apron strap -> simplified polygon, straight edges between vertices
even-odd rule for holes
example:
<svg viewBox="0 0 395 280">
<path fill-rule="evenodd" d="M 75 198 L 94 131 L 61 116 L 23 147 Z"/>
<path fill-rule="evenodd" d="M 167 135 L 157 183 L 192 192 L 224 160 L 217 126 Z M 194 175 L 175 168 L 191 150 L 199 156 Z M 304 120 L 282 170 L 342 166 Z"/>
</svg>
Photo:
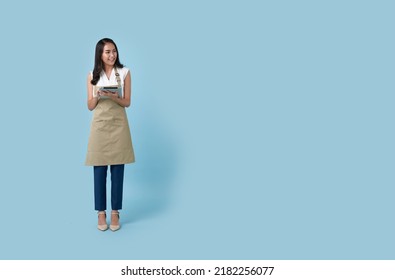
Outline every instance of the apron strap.
<svg viewBox="0 0 395 280">
<path fill-rule="evenodd" d="M 115 74 L 118 85 L 118 87 L 121 87 L 121 81 L 120 76 L 116 67 L 114 67 Z"/>
</svg>

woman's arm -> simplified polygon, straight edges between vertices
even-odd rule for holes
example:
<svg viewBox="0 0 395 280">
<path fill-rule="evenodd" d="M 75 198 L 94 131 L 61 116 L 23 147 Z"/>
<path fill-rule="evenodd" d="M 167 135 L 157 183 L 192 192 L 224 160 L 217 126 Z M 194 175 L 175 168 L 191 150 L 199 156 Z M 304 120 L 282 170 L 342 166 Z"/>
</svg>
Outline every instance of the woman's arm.
<svg viewBox="0 0 395 280">
<path fill-rule="evenodd" d="M 131 103 L 131 78 L 130 69 L 129 71 L 125 78 L 124 83 L 124 94 L 123 98 L 119 98 L 117 93 L 112 94 L 110 93 L 101 94 L 104 95 L 109 96 L 112 100 L 118 104 L 123 107 L 129 107 Z"/>
<path fill-rule="evenodd" d="M 98 101 L 98 97 L 93 97 L 93 87 L 91 83 L 91 76 L 89 72 L 87 79 L 87 92 L 88 96 L 87 101 L 88 108 L 91 112 L 97 105 Z"/>
</svg>

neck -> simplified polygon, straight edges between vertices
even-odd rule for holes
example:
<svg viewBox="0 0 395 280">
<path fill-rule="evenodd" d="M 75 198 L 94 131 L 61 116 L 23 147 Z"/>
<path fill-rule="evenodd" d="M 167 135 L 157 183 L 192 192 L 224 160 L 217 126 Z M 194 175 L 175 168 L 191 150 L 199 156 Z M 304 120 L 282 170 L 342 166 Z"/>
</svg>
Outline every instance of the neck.
<svg viewBox="0 0 395 280">
<path fill-rule="evenodd" d="M 114 67 L 115 66 L 112 66 L 104 65 L 104 71 L 107 72 L 111 72 Z"/>
</svg>

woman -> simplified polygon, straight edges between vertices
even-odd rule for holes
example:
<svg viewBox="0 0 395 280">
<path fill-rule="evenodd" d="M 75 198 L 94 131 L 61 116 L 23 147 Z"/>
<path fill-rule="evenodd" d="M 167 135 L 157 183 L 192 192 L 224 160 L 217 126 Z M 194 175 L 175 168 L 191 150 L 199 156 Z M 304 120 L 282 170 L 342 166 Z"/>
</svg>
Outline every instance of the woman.
<svg viewBox="0 0 395 280">
<path fill-rule="evenodd" d="M 102 231 L 107 230 L 108 226 L 106 220 L 106 185 L 107 169 L 110 165 L 111 177 L 111 207 L 112 207 L 110 228 L 113 232 L 120 228 L 119 219 L 119 210 L 122 209 L 122 203 L 124 168 L 124 164 L 130 163 L 134 162 L 134 154 L 125 107 L 129 107 L 131 102 L 131 75 L 129 69 L 125 67 L 120 63 L 117 46 L 114 41 L 108 38 L 103 38 L 96 44 L 94 71 L 88 74 L 87 82 L 88 104 L 88 109 L 94 111 L 93 115 L 86 159 L 86 165 L 94 166 L 94 188 L 95 208 L 98 212 L 98 229 Z M 110 87 L 114 89 L 107 90 L 103 87 Z"/>
</svg>

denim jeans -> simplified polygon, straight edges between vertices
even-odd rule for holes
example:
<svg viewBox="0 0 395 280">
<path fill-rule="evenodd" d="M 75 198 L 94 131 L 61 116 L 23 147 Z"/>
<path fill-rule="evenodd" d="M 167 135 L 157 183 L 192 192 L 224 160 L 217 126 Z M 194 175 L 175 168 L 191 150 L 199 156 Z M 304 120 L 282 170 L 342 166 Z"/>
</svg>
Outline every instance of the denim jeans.
<svg viewBox="0 0 395 280">
<path fill-rule="evenodd" d="M 111 204 L 112 210 L 118 210 L 122 209 L 123 188 L 124 168 L 124 163 L 119 165 L 110 165 L 111 177 Z M 106 210 L 106 184 L 107 172 L 108 166 L 94 166 L 94 192 L 95 206 L 95 210 L 100 211 Z"/>
</svg>

